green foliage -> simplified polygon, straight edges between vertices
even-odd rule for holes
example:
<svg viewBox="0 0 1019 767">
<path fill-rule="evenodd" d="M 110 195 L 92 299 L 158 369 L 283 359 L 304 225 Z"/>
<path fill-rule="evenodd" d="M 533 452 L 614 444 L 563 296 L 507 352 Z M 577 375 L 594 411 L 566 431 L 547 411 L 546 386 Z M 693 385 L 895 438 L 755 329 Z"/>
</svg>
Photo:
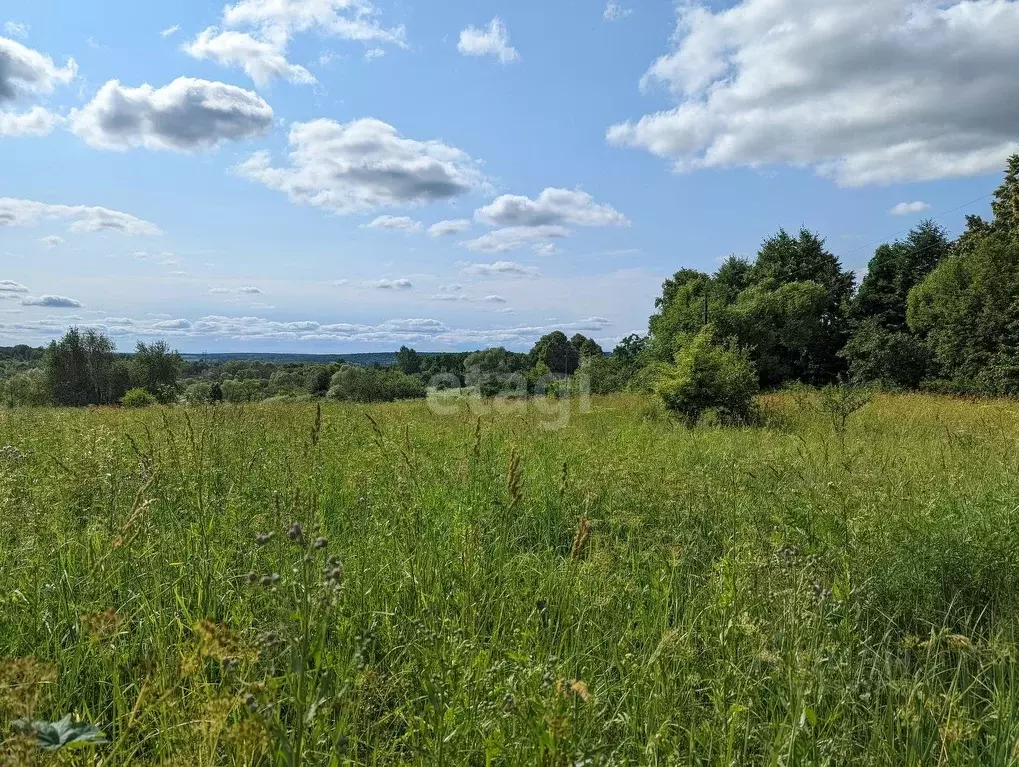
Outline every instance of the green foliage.
<svg viewBox="0 0 1019 767">
<path fill-rule="evenodd" d="M 426 397 L 427 392 L 424 384 L 419 377 L 408 375 L 397 369 L 387 368 L 368 368 L 348 365 L 342 367 L 333 375 L 328 395 L 331 399 L 363 403 L 388 402 Z"/>
<path fill-rule="evenodd" d="M 966 249 L 946 259 L 910 294 L 908 316 L 910 329 L 926 338 L 943 376 L 972 390 L 1003 394 L 1019 394 L 1019 301 L 1019 241 L 1001 230 L 970 242 Z"/>
<path fill-rule="evenodd" d="M 604 352 L 601 346 L 593 340 L 577 332 L 570 340 L 570 342 L 578 352 L 582 360 L 587 358 L 604 356 Z"/>
<path fill-rule="evenodd" d="M 206 381 L 197 381 L 187 386 L 183 391 L 182 398 L 187 404 L 210 404 L 213 400 L 213 383 Z"/>
<path fill-rule="evenodd" d="M 568 376 L 575 372 L 580 363 L 580 353 L 570 342 L 566 335 L 560 331 L 555 331 L 542 337 L 531 350 L 530 355 L 532 367 L 542 362 L 553 375 Z"/>
<path fill-rule="evenodd" d="M 259 401 L 265 397 L 265 387 L 261 378 L 246 378 L 244 379 L 232 379 L 221 381 L 220 388 L 223 400 L 232 403 L 242 403 Z"/>
<path fill-rule="evenodd" d="M 88 329 L 83 332 L 73 327 L 61 340 L 52 342 L 46 350 L 44 361 L 47 383 L 55 404 L 69 406 L 98 405 L 117 403 L 128 388 L 130 373 L 126 365 L 116 358 L 114 343 L 108 337 L 93 329 Z"/>
<path fill-rule="evenodd" d="M 136 387 L 128 390 L 121 399 L 121 403 L 124 407 L 135 408 L 147 407 L 158 403 L 158 399 L 154 395 L 144 388 Z"/>
<path fill-rule="evenodd" d="M 397 351 L 396 360 L 396 365 L 404 374 L 411 375 L 419 373 L 421 369 L 421 359 L 419 354 L 413 349 L 403 346 Z"/>
<path fill-rule="evenodd" d="M 759 389 L 757 373 L 747 353 L 731 342 L 717 343 L 714 337 L 714 328 L 709 324 L 696 335 L 683 340 L 673 366 L 658 379 L 656 390 L 668 409 L 682 416 L 689 423 L 696 423 L 705 411 L 715 410 L 724 423 L 747 423 L 753 415 L 755 398 Z"/>
<path fill-rule="evenodd" d="M 41 406 L 49 404 L 51 397 L 48 381 L 44 370 L 37 368 L 15 373 L 0 381 L 0 403 L 8 407 L 26 407 Z"/>
<path fill-rule="evenodd" d="M 179 390 L 179 379 L 184 367 L 183 359 L 177 351 L 171 351 L 165 341 L 159 340 L 149 344 L 139 342 L 129 362 L 130 378 L 133 387 L 145 389 L 154 394 L 161 403 L 166 404 L 175 400 Z"/>
<path fill-rule="evenodd" d="M 873 383 L 887 389 L 917 389 L 932 371 L 934 364 L 929 347 L 917 336 L 911 332 L 890 330 L 880 324 L 877 318 L 868 318 L 859 324 L 851 338 L 840 354 L 848 361 L 850 378 L 857 383 Z"/>
<path fill-rule="evenodd" d="M 56 722 L 16 720 L 11 724 L 15 731 L 34 738 L 38 747 L 47 751 L 82 748 L 107 744 L 104 733 L 94 726 L 86 722 L 72 722 L 69 714 Z"/>
<path fill-rule="evenodd" d="M 510 352 L 500 347 L 472 353 L 464 360 L 465 386 L 476 387 L 483 397 L 491 397 L 501 394 L 509 394 L 526 396 L 528 388 L 527 380 L 523 373 L 528 367 L 529 359 L 527 355 Z"/>
</svg>

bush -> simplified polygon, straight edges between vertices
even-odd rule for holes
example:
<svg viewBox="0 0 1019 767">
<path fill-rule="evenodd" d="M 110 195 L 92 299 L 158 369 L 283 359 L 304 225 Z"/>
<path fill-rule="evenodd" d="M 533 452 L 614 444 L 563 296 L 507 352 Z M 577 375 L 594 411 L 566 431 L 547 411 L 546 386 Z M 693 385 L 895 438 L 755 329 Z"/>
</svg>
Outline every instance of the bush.
<svg viewBox="0 0 1019 767">
<path fill-rule="evenodd" d="M 345 365 L 334 374 L 328 396 L 333 399 L 365 403 L 386 402 L 408 399 L 424 398 L 427 394 L 425 385 L 420 378 L 406 374 L 395 368 L 368 368 L 349 365 Z"/>
<path fill-rule="evenodd" d="M 666 370 L 656 384 L 656 391 L 669 410 L 684 417 L 688 423 L 696 423 L 705 411 L 715 410 L 721 423 L 745 423 L 750 420 L 754 409 L 755 398 L 759 390 L 758 374 L 746 351 L 730 343 L 715 342 L 713 327 L 708 325 L 696 335 L 681 342 L 674 366 Z"/>
<path fill-rule="evenodd" d="M 200 381 L 191 384 L 185 389 L 182 396 L 184 401 L 190 404 L 206 404 L 212 402 L 212 396 L 213 384 L 206 381 Z"/>
<path fill-rule="evenodd" d="M 124 407 L 135 408 L 147 407 L 158 403 L 156 397 L 144 388 L 136 387 L 127 391 L 121 400 L 121 403 Z"/>
</svg>

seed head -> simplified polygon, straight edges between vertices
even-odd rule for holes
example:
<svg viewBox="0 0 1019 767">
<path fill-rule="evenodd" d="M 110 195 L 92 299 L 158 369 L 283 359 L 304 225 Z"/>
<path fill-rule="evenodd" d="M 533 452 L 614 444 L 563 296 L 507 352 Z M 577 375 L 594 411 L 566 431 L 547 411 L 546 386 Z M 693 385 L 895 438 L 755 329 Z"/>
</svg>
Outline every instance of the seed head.
<svg viewBox="0 0 1019 767">
<path fill-rule="evenodd" d="M 287 532 L 288 537 L 295 542 L 301 541 L 303 537 L 303 529 L 299 522 L 294 522 Z"/>
<path fill-rule="evenodd" d="M 316 549 L 324 549 L 328 547 L 328 540 L 323 537 L 318 537 L 314 542 L 313 547 Z"/>
<path fill-rule="evenodd" d="M 259 546 L 264 546 L 270 542 L 274 536 L 272 532 L 265 534 L 260 534 L 256 536 L 256 544 Z"/>
</svg>

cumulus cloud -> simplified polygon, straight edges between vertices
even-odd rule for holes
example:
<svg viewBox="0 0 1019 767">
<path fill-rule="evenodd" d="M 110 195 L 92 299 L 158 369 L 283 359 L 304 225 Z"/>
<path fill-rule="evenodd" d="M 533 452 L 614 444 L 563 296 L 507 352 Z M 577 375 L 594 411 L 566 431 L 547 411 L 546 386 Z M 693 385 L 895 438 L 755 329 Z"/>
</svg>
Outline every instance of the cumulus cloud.
<svg viewBox="0 0 1019 767">
<path fill-rule="evenodd" d="M 471 250 L 482 252 L 502 253 L 512 251 L 528 245 L 534 245 L 539 246 L 549 239 L 569 237 L 569 230 L 565 227 L 557 225 L 537 225 L 535 226 L 518 226 L 499 229 L 487 233 L 477 238 L 463 242 L 463 246 Z"/>
<path fill-rule="evenodd" d="M 411 290 L 413 286 L 412 282 L 406 278 L 401 278 L 396 280 L 382 279 L 366 283 L 366 286 L 380 290 L 391 290 L 398 291 Z"/>
<path fill-rule="evenodd" d="M 920 201 L 902 202 L 893 207 L 889 212 L 892 216 L 905 216 L 920 213 L 930 209 L 931 206 L 928 203 Z"/>
<path fill-rule="evenodd" d="M 155 236 L 163 233 L 153 224 L 126 213 L 101 207 L 79 205 L 75 206 L 57 205 L 22 199 L 0 198 L 0 226 L 34 226 L 42 219 L 63 219 L 71 221 L 70 231 L 76 233 L 110 231 L 132 236 L 145 235 Z"/>
<path fill-rule="evenodd" d="M 50 134 L 55 126 L 61 123 L 63 119 L 44 108 L 36 106 L 25 112 L 20 113 L 9 111 L 0 111 L 0 137 L 37 136 L 42 136 Z"/>
<path fill-rule="evenodd" d="M 401 230 L 407 232 L 419 232 L 423 228 L 421 223 L 409 217 L 401 216 L 384 215 L 376 218 L 368 224 L 362 225 L 366 228 L 393 230 Z"/>
<path fill-rule="evenodd" d="M 826 0 L 744 0 L 731 7 L 714 10 L 704 5 L 681 3 L 673 50 L 657 60 L 644 77 L 642 85 L 664 84 L 677 97 L 677 107 L 613 126 L 606 135 L 613 144 L 643 148 L 674 161 L 677 170 L 737 166 L 788 165 L 811 168 L 847 187 L 972 175 L 999 169 L 1008 155 L 1019 150 L 1019 60 L 1014 51 L 1019 34 L 1019 3 L 1012 0 Z"/>
<path fill-rule="evenodd" d="M 376 119 L 360 119 L 343 125 L 327 118 L 310 122 L 293 124 L 289 136 L 289 166 L 274 167 L 268 152 L 259 152 L 234 169 L 241 175 L 283 192 L 294 202 L 320 207 L 341 214 L 369 211 L 380 207 L 422 204 L 453 199 L 481 186 L 484 181 L 475 161 L 462 151 L 438 141 L 418 141 L 404 137 L 391 125 Z"/>
<path fill-rule="evenodd" d="M 364 59 L 369 62 L 377 58 L 385 57 L 385 50 L 381 48 L 373 48 L 366 51 L 364 55 Z"/>
<path fill-rule="evenodd" d="M 473 277 L 496 277 L 500 276 L 519 277 L 535 277 L 540 276 L 540 270 L 535 267 L 529 267 L 513 261 L 498 261 L 493 263 L 485 263 L 463 262 L 459 264 L 465 275 Z"/>
<path fill-rule="evenodd" d="M 325 35 L 361 42 L 388 43 L 406 47 L 404 26 L 386 27 L 379 21 L 380 11 L 368 0 L 241 0 L 223 10 L 223 24 L 230 27 L 252 27 L 258 29 L 264 37 L 289 37 L 296 33 L 314 30 Z"/>
<path fill-rule="evenodd" d="M 77 65 L 73 59 L 69 59 L 63 68 L 56 66 L 51 57 L 29 48 L 9 38 L 0 37 L 0 105 L 26 95 L 51 93 L 57 85 L 70 83 L 77 73 Z"/>
<path fill-rule="evenodd" d="M 520 58 L 517 50 L 510 45 L 509 34 L 507 29 L 499 17 L 494 17 L 484 30 L 470 25 L 461 31 L 457 50 L 464 56 L 493 56 L 499 59 L 504 64 L 516 61 Z"/>
<path fill-rule="evenodd" d="M 214 287 L 209 290 L 209 294 L 235 294 L 258 295 L 264 294 L 260 288 L 251 286 L 245 286 L 243 287 L 230 288 L 226 287 Z"/>
<path fill-rule="evenodd" d="M 213 149 L 225 141 L 247 139 L 264 135 L 272 126 L 273 112 L 270 106 L 255 93 L 224 83 L 182 77 L 159 89 L 146 84 L 136 88 L 127 87 L 115 80 L 107 82 L 84 108 L 72 110 L 70 116 L 71 130 L 90 145 L 101 149 L 122 150 L 139 147 L 156 150 L 195 151 Z"/>
<path fill-rule="evenodd" d="M 428 232 L 430 236 L 435 237 L 452 236 L 467 231 L 471 226 L 471 221 L 467 219 L 456 219 L 454 220 L 443 220 L 429 227 Z"/>
<path fill-rule="evenodd" d="M 596 203 L 591 195 L 577 190 L 546 188 L 536 199 L 515 195 L 503 195 L 487 206 L 481 208 L 475 213 L 478 219 L 494 226 L 523 227 L 537 227 L 546 225 L 625 226 L 629 224 L 628 219 L 609 205 Z"/>
<path fill-rule="evenodd" d="M 283 79 L 296 84 L 314 84 L 318 81 L 306 68 L 289 62 L 285 54 L 285 45 L 282 39 L 272 42 L 257 39 L 246 33 L 229 30 L 221 31 L 214 27 L 209 27 L 199 34 L 193 41 L 182 46 L 185 53 L 199 60 L 211 59 L 223 66 L 239 66 L 259 87 L 265 87 L 274 79 Z"/>
<path fill-rule="evenodd" d="M 28 25 L 12 21 L 6 21 L 3 27 L 5 35 L 12 38 L 17 37 L 23 39 L 27 38 L 30 29 Z"/>
<path fill-rule="evenodd" d="M 182 29 L 180 24 L 175 24 L 159 32 L 160 36 L 164 38 L 164 39 L 172 36 Z"/>
<path fill-rule="evenodd" d="M 82 306 L 81 302 L 71 298 L 55 295 L 42 295 L 35 297 L 26 297 L 21 302 L 23 306 L 33 306 L 55 308 L 78 308 Z"/>
<path fill-rule="evenodd" d="M 604 20 L 609 22 L 618 21 L 626 18 L 632 14 L 632 9 L 623 6 L 615 0 L 608 0 L 603 13 Z"/>
<path fill-rule="evenodd" d="M 12 280 L 6 279 L 0 281 L 0 295 L 9 295 L 28 292 L 28 288 L 22 284 Z"/>
<path fill-rule="evenodd" d="M 50 235 L 40 239 L 39 242 L 47 248 L 56 248 L 64 243 L 64 239 L 55 235 Z"/>
</svg>

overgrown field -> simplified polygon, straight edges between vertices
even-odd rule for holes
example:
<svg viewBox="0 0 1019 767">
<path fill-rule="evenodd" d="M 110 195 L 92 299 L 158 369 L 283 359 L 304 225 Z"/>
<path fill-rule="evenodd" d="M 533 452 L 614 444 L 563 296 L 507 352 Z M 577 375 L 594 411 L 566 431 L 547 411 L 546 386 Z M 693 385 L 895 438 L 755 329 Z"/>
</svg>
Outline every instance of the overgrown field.
<svg viewBox="0 0 1019 767">
<path fill-rule="evenodd" d="M 730 764 L 1005 765 L 1019 762 L 1019 683 L 1015 666 L 1019 607 L 1019 403 L 881 396 L 850 419 L 846 432 L 784 395 L 765 402 L 768 426 L 748 429 L 685 428 L 661 416 L 640 397 L 596 398 L 591 414 L 574 414 L 565 429 L 544 430 L 542 412 L 438 415 L 422 403 L 373 407 L 324 405 L 318 426 L 315 405 L 76 410 L 24 409 L 0 415 L 0 763 L 251 765 L 292 764 Z M 101 729 L 107 742 L 45 752 L 16 720 L 57 721 L 67 714 Z"/>
</svg>

